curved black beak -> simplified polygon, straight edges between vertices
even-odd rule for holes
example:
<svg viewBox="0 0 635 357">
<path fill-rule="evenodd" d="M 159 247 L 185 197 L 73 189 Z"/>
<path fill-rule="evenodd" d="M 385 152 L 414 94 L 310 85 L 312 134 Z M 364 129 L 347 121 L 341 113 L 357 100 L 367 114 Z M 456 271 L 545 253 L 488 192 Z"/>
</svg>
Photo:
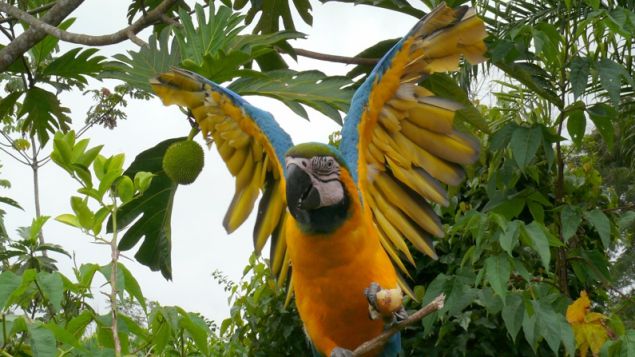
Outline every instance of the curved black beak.
<svg viewBox="0 0 635 357">
<path fill-rule="evenodd" d="M 299 220 L 306 215 L 306 211 L 318 208 L 320 207 L 320 196 L 318 191 L 312 184 L 310 176 L 302 169 L 294 164 L 292 164 L 287 167 L 286 182 L 286 196 L 288 208 L 293 216 L 298 220 Z"/>
</svg>

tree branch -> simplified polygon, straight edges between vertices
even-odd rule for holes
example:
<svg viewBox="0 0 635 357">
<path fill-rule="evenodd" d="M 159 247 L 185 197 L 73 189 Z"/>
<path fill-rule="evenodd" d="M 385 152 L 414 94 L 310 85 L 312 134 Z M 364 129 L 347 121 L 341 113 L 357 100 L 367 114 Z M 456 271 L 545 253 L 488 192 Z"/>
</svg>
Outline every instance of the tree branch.
<svg viewBox="0 0 635 357">
<path fill-rule="evenodd" d="M 53 7 L 56 3 L 55 1 L 46 4 L 38 7 L 28 11 L 29 14 L 37 14 L 41 12 L 43 12 Z M 14 21 L 17 19 L 14 17 L 9 17 L 1 19 L 0 20 L 0 24 L 2 23 Z"/>
<path fill-rule="evenodd" d="M 24 32 L 0 51 L 0 72 L 3 72 L 21 56 L 46 36 L 46 32 L 42 31 L 36 27 L 31 27 Z M 56 26 L 74 10 L 85 0 L 58 0 L 54 6 L 43 16 L 39 22 L 44 22 L 50 25 Z M 4 11 L 3 8 L 14 8 L 5 2 L 0 2 L 0 11 Z"/>
<path fill-rule="evenodd" d="M 349 64 L 366 65 L 374 65 L 380 60 L 373 58 L 359 58 L 342 56 L 320 53 L 303 49 L 295 49 L 295 53 L 300 56 L 319 60 L 333 62 Z"/>
<path fill-rule="evenodd" d="M 380 335 L 370 340 L 363 343 L 354 350 L 352 356 L 357 357 L 364 355 L 384 345 L 389 340 L 391 336 L 428 315 L 443 308 L 444 304 L 445 296 L 446 295 L 442 294 L 438 296 L 427 305 L 416 312 L 403 321 L 399 322 L 386 330 Z"/>
<path fill-rule="evenodd" d="M 143 16 L 129 26 L 111 34 L 94 36 L 90 35 L 68 32 L 58 28 L 44 21 L 39 20 L 31 15 L 19 9 L 5 3 L 0 3 L 0 11 L 7 13 L 27 23 L 31 26 L 45 33 L 58 38 L 63 41 L 67 42 L 92 46 L 103 46 L 115 44 L 130 39 L 137 44 L 140 44 L 135 35 L 145 28 L 160 20 L 162 16 L 177 0 L 165 0 L 151 11 L 147 13 L 147 16 Z"/>
</svg>

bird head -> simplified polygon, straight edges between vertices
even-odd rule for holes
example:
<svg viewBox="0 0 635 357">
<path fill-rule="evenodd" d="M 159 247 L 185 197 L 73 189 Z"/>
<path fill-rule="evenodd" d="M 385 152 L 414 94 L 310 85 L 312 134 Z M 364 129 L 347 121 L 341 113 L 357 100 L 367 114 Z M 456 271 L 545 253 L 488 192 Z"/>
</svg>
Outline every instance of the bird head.
<svg viewBox="0 0 635 357">
<path fill-rule="evenodd" d="M 288 209 L 303 230 L 308 233 L 330 233 L 339 227 L 349 214 L 350 196 L 346 189 L 346 185 L 342 181 L 348 170 L 345 162 L 338 150 L 331 146 L 319 143 L 307 143 L 294 146 L 288 151 L 285 158 L 286 164 L 286 196 Z"/>
</svg>

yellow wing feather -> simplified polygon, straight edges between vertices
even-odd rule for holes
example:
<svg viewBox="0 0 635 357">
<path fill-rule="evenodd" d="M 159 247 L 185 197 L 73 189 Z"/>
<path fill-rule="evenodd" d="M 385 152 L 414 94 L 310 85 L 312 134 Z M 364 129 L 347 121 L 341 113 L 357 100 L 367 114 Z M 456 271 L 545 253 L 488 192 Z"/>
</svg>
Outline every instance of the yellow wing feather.
<svg viewBox="0 0 635 357">
<path fill-rule="evenodd" d="M 448 205 L 447 192 L 440 183 L 455 185 L 461 182 L 464 176 L 461 165 L 473 163 L 479 156 L 478 141 L 454 129 L 455 112 L 463 107 L 460 103 L 436 96 L 432 91 L 414 84 L 427 74 L 458 70 L 461 58 L 473 64 L 484 60 L 485 45 L 483 41 L 486 36 L 484 24 L 471 9 L 464 7 L 454 10 L 442 4 L 420 22 L 402 42 L 401 48 L 390 58 L 390 64 L 373 84 L 359 124 L 358 161 L 359 186 L 365 202 L 369 203 L 384 248 L 400 270 L 406 272 L 401 256 L 412 263 L 412 255 L 407 250 L 404 239 L 410 241 L 415 248 L 436 259 L 430 234 L 439 237 L 444 235 L 439 219 L 424 199 L 443 205 Z"/>
<path fill-rule="evenodd" d="M 264 192 L 259 207 L 254 233 L 254 246 L 257 253 L 261 251 L 270 236 L 273 237 L 271 248 L 271 266 L 274 273 L 282 275 L 281 284 L 285 280 L 288 273 L 288 261 L 284 231 L 281 226 L 286 214 L 284 193 L 283 170 L 272 143 L 245 108 L 248 104 L 234 94 L 190 72 L 176 69 L 160 75 L 151 81 L 152 88 L 165 105 L 175 104 L 187 108 L 197 123 L 204 137 L 210 142 L 215 143 L 218 151 L 229 171 L 235 178 L 235 193 L 223 221 L 225 229 L 230 233 L 237 229 L 247 218 L 253 210 L 256 200 Z M 288 139 L 288 147 L 292 143 Z"/>
</svg>

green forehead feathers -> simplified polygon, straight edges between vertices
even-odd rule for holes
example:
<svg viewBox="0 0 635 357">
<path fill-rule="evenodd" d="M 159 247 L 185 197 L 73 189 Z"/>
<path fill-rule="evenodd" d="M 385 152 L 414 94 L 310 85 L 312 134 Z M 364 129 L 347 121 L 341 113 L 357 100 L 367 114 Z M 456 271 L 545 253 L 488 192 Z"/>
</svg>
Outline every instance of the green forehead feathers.
<svg viewBox="0 0 635 357">
<path fill-rule="evenodd" d="M 309 142 L 296 145 L 289 149 L 285 155 L 285 156 L 290 157 L 296 157 L 309 158 L 317 156 L 330 156 L 336 159 L 340 166 L 344 167 L 348 170 L 348 166 L 345 161 L 338 149 L 330 145 L 314 142 Z"/>
</svg>

